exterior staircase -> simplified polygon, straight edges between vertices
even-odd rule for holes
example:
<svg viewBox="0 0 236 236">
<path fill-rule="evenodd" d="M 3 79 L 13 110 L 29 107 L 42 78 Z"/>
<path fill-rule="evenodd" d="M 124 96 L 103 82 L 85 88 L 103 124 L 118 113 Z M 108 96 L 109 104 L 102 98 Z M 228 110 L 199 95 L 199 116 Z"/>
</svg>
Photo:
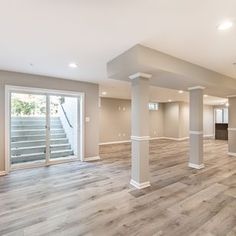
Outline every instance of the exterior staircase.
<svg viewBox="0 0 236 236">
<path fill-rule="evenodd" d="M 44 117 L 12 117 L 11 124 L 11 164 L 26 162 L 30 162 L 46 159 L 46 132 L 45 125 L 46 121 Z M 51 117 L 50 138 L 50 147 L 51 153 L 50 157 L 54 159 L 57 158 L 70 156 L 74 154 L 59 117 Z"/>
</svg>

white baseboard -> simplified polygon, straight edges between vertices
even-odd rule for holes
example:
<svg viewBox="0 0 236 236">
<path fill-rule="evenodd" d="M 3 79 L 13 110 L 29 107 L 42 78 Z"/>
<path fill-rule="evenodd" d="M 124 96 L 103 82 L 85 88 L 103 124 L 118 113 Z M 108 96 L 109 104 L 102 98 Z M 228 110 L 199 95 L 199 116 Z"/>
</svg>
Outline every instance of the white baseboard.
<svg viewBox="0 0 236 236">
<path fill-rule="evenodd" d="M 151 138 L 150 139 L 150 140 L 154 140 L 165 139 L 169 140 L 180 141 L 186 140 L 190 137 L 177 138 L 171 137 L 153 137 Z"/>
<path fill-rule="evenodd" d="M 7 173 L 6 171 L 0 171 L 0 176 L 4 176 L 8 174 Z"/>
<path fill-rule="evenodd" d="M 236 153 L 228 152 L 228 155 L 236 157 Z"/>
<path fill-rule="evenodd" d="M 191 168 L 198 169 L 198 170 L 201 169 L 205 167 L 204 164 L 199 164 L 201 165 L 190 163 L 187 165 Z"/>
<path fill-rule="evenodd" d="M 95 156 L 93 157 L 86 157 L 84 160 L 85 162 L 90 161 L 94 161 L 102 159 L 99 157 L 101 156 Z"/>
<path fill-rule="evenodd" d="M 135 181 L 132 179 L 131 178 L 130 184 L 136 188 L 139 189 L 143 189 L 151 186 L 149 181 L 141 183 L 139 183 Z"/>
<path fill-rule="evenodd" d="M 129 143 L 132 141 L 130 140 L 125 140 L 121 141 L 115 141 L 109 142 L 99 143 L 99 145 L 105 145 L 116 144 Z"/>
<path fill-rule="evenodd" d="M 205 135 L 202 137 L 207 138 L 209 137 L 210 138 L 214 137 L 214 134 L 209 134 L 211 135 Z"/>
<path fill-rule="evenodd" d="M 183 141 L 189 139 L 189 137 L 184 137 L 180 138 L 170 137 L 160 136 L 162 137 L 150 137 L 149 140 L 156 140 L 163 139 L 177 141 Z M 130 140 L 125 140 L 121 141 L 115 141 L 109 142 L 99 143 L 100 146 L 105 145 L 116 144 L 129 143 L 132 141 Z M 208 135 L 204 135 L 203 137 L 205 138 L 214 137 L 214 135 L 212 134 Z"/>
</svg>

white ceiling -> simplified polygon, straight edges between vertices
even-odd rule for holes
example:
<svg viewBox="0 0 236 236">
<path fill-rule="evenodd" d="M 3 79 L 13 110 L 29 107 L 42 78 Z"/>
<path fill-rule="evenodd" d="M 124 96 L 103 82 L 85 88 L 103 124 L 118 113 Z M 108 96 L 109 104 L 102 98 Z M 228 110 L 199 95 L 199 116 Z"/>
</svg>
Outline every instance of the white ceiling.
<svg viewBox="0 0 236 236">
<path fill-rule="evenodd" d="M 236 78 L 236 66 L 231 64 L 236 61 L 236 0 L 230 0 L 125 0 L 59 0 L 55 1 L 49 0 L 0 0 L 0 27 L 1 31 L 0 42 L 0 69 L 30 73 L 98 83 L 102 86 L 112 87 L 120 91 L 118 96 L 126 96 L 127 85 L 123 86 L 107 79 L 106 68 L 106 63 L 110 60 L 136 44 L 142 44 L 158 50 L 227 75 Z M 235 21 L 234 27 L 227 31 L 217 31 L 217 25 L 226 19 Z M 78 68 L 72 69 L 67 67 L 70 62 L 78 63 Z"/>
</svg>

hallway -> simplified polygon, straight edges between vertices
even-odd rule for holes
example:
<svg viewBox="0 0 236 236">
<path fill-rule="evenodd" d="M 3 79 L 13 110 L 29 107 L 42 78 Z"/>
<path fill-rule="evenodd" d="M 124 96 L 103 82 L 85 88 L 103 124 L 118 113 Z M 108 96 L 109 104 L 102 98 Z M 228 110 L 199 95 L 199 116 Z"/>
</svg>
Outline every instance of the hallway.
<svg viewBox="0 0 236 236">
<path fill-rule="evenodd" d="M 204 140 L 204 148 L 205 168 L 201 170 L 192 169 L 188 167 L 188 141 L 155 140 L 150 142 L 150 159 L 151 187 L 141 190 L 129 187 L 130 173 L 130 144 L 105 145 L 100 147 L 101 161 L 86 163 L 77 162 L 27 170 L 16 171 L 0 179 L 0 235 L 71 235 L 182 235 L 236 235 L 236 159 L 227 155 L 227 142 L 212 140 Z"/>
</svg>

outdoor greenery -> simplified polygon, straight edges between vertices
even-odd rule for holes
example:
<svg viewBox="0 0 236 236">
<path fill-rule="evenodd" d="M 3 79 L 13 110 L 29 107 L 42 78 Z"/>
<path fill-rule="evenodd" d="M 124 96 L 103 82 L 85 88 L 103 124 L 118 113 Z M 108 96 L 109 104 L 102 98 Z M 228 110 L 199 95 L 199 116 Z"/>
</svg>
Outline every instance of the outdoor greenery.
<svg viewBox="0 0 236 236">
<path fill-rule="evenodd" d="M 44 96 L 35 95 L 31 94 L 21 94 L 13 93 L 11 99 L 11 112 L 12 116 L 44 116 L 46 113 L 46 101 Z M 65 99 L 64 97 L 56 96 L 52 96 L 50 100 L 50 109 L 51 115 L 55 115 L 59 113 L 58 112 L 59 104 L 63 104 Z"/>
</svg>

